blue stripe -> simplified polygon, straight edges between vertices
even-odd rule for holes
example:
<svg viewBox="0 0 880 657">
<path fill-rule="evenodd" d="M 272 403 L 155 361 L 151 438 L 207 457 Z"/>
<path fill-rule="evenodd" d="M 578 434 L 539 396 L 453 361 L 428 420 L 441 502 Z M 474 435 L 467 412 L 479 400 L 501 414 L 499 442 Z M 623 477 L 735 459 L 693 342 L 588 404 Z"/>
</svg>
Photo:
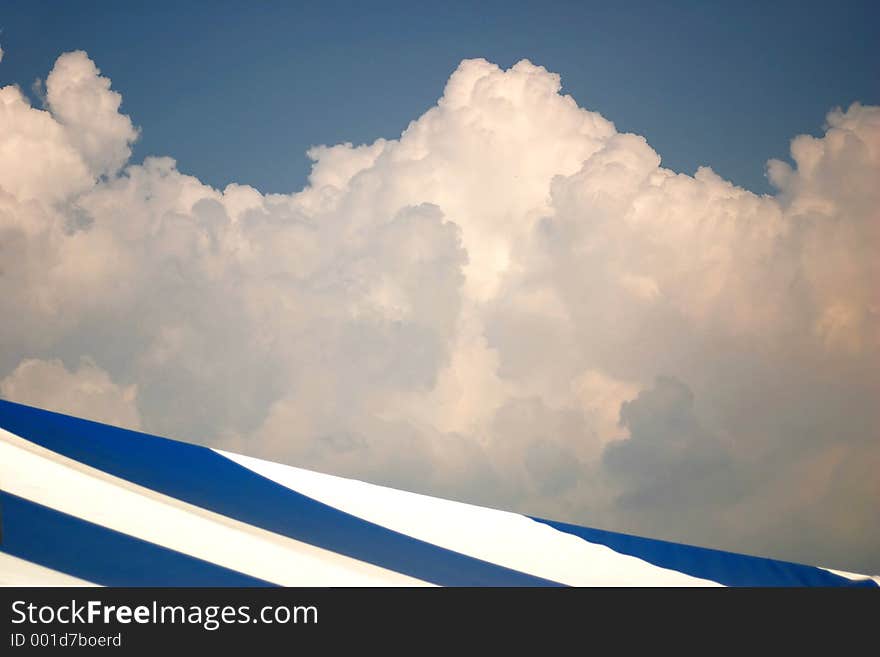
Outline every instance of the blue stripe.
<svg viewBox="0 0 880 657">
<path fill-rule="evenodd" d="M 429 582 L 447 586 L 556 586 L 560 584 L 442 548 L 363 520 L 275 483 L 206 448 L 139 433 L 0 400 L 0 425 L 9 431 L 46 448 L 134 483 L 255 526 Z"/>
<path fill-rule="evenodd" d="M 150 543 L 0 491 L 0 515 L 3 525 L 1 551 L 11 555 L 93 583 L 108 586 L 273 586 L 273 584 L 161 546 Z"/>
<path fill-rule="evenodd" d="M 604 545 L 620 553 L 636 557 L 655 565 L 729 586 L 748 587 L 786 587 L 809 586 L 834 587 L 876 587 L 874 580 L 851 580 L 823 569 L 799 564 L 652 539 L 595 529 L 538 518 L 532 518 L 556 529 L 579 537 L 590 542 Z"/>
</svg>

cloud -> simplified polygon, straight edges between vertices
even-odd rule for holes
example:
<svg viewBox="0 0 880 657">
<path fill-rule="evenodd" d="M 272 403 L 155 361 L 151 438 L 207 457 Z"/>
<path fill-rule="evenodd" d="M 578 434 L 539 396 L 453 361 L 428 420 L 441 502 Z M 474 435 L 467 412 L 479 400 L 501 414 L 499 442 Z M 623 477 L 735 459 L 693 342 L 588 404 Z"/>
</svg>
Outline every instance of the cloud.
<svg viewBox="0 0 880 657">
<path fill-rule="evenodd" d="M 578 522 L 858 570 L 880 570 L 873 512 L 880 497 L 865 465 L 878 459 L 879 241 L 880 108 L 856 104 L 830 112 L 823 136 L 794 138 L 790 161 L 767 164 L 776 195 L 757 195 L 731 184 L 705 166 L 691 175 L 667 170 L 650 144 L 562 94 L 560 77 L 525 60 L 505 71 L 486 60 L 466 60 L 453 72 L 439 101 L 395 139 L 312 148 L 313 173 L 303 190 L 267 195 L 242 184 L 214 190 L 164 156 L 129 162 L 137 128 L 120 110 L 121 97 L 83 52 L 62 54 L 46 81 L 46 109 L 34 108 L 14 85 L 0 89 L 0 364 L 6 397 L 41 404 L 57 403 L 16 382 L 32 369 L 100 381 L 106 398 L 131 402 L 112 416 L 128 426 L 371 481 Z M 71 374 L 63 364 L 93 358 Z"/>
<path fill-rule="evenodd" d="M 76 369 L 70 372 L 60 360 L 25 359 L 6 377 L 0 381 L 0 395 L 18 402 L 117 426 L 124 426 L 136 429 L 140 427 L 140 419 L 136 403 L 137 385 L 120 386 L 111 381 L 109 375 L 88 358 L 83 358 Z"/>
<path fill-rule="evenodd" d="M 114 174 L 126 162 L 131 154 L 130 145 L 137 138 L 137 133 L 128 117 L 119 113 L 122 96 L 110 89 L 110 79 L 99 76 L 100 72 L 84 51 L 75 51 L 60 56 L 46 81 L 46 103 L 55 121 L 63 127 L 67 138 L 83 159 L 93 175 L 100 176 Z"/>
<path fill-rule="evenodd" d="M 638 485 L 660 476 L 667 477 L 676 486 L 689 483 L 695 475 L 713 468 L 723 457 L 712 453 L 712 438 L 706 434 L 694 412 L 694 399 L 692 391 L 682 382 L 670 377 L 658 377 L 651 388 L 641 391 L 635 399 L 622 404 L 620 412 L 620 424 L 628 430 L 629 435 L 627 439 L 610 444 L 604 452 L 605 466 L 631 479 Z"/>
<path fill-rule="evenodd" d="M 635 399 L 623 403 L 620 410 L 620 424 L 629 434 L 624 438 L 609 444 L 603 453 L 602 467 L 617 495 L 612 508 L 651 535 L 671 537 L 690 532 L 696 542 L 712 545 L 736 542 L 737 538 L 714 526 L 712 514 L 741 498 L 746 493 L 735 454 L 704 426 L 697 412 L 694 395 L 687 385 L 673 377 L 658 376 L 651 387 L 641 391 Z"/>
</svg>

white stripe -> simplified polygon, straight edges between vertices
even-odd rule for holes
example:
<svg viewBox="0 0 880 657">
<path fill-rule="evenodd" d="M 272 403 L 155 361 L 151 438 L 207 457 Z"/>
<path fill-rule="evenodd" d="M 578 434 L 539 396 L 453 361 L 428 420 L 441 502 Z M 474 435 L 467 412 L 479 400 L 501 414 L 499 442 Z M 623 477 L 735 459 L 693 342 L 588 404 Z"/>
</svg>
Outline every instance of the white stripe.
<svg viewBox="0 0 880 657">
<path fill-rule="evenodd" d="M 236 571 L 286 586 L 401 586 L 426 584 L 413 578 L 239 522 L 126 481 L 45 449 L 0 428 L 0 481 L 5 491 L 48 507 L 170 549 L 203 559 Z"/>
<path fill-rule="evenodd" d="M 92 583 L 52 569 L 27 561 L 0 551 L 0 587 L 17 586 L 37 587 L 44 586 L 60 587 L 67 586 L 98 586 Z"/>
<path fill-rule="evenodd" d="M 827 571 L 854 581 L 859 581 L 872 580 L 880 586 L 880 576 L 872 576 L 854 573 L 823 567 L 823 569 Z"/>
<path fill-rule="evenodd" d="M 283 465 L 241 455 L 215 450 L 227 458 L 269 479 L 312 498 L 363 519 L 435 545 L 522 572 L 572 586 L 719 586 L 718 583 L 654 565 L 632 556 L 620 554 L 605 546 L 592 543 L 521 515 L 402 491 Z"/>
</svg>

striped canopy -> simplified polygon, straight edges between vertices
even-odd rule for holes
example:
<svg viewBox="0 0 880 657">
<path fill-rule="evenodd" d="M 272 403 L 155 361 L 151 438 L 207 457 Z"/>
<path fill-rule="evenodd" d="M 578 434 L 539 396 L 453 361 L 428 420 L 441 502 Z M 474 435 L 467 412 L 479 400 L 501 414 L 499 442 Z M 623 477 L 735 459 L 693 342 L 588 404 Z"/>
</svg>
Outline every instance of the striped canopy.
<svg viewBox="0 0 880 657">
<path fill-rule="evenodd" d="M 211 586 L 562 586 L 878 586 L 878 578 L 609 532 L 410 493 L 139 433 L 0 400 L 0 585 Z"/>
</svg>

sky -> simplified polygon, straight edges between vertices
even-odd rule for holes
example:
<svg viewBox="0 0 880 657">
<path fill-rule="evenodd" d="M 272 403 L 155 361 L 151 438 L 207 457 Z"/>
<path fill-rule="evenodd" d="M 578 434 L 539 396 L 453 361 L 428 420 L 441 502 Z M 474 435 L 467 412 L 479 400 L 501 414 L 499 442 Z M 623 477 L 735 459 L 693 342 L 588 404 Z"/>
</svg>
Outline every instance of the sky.
<svg viewBox="0 0 880 657">
<path fill-rule="evenodd" d="M 687 4 L 451 3 L 443 8 L 406 5 L 152 4 L 148 7 L 12 2 L 0 19 L 0 397 L 271 460 L 419 492 L 618 531 L 862 572 L 880 572 L 880 409 L 880 214 L 880 46 L 869 38 L 878 13 L 870 4 Z"/>
<path fill-rule="evenodd" d="M 151 2 L 132 7 L 113 2 L 66 3 L 5 1 L 0 23 L 7 56 L 0 78 L 28 89 L 35 79 L 45 77 L 57 55 L 68 50 L 85 49 L 124 93 L 124 108 L 143 130 L 133 157 L 173 154 L 182 170 L 195 173 L 208 184 L 246 183 L 266 192 L 286 192 L 304 185 L 310 164 L 304 153 L 313 145 L 393 138 L 436 101 L 447 77 L 463 58 L 483 57 L 506 68 L 525 57 L 561 75 L 564 87 L 580 104 L 611 118 L 620 129 L 644 135 L 663 157 L 665 166 L 688 174 L 708 163 L 725 178 L 759 193 L 771 192 L 764 166 L 767 159 L 787 157 L 789 139 L 795 134 L 818 133 L 826 112 L 834 106 L 880 102 L 876 33 L 880 12 L 875 2 L 842 2 L 831 11 L 826 2 L 518 2 L 451 2 L 435 5 L 407 2 Z"/>
</svg>

